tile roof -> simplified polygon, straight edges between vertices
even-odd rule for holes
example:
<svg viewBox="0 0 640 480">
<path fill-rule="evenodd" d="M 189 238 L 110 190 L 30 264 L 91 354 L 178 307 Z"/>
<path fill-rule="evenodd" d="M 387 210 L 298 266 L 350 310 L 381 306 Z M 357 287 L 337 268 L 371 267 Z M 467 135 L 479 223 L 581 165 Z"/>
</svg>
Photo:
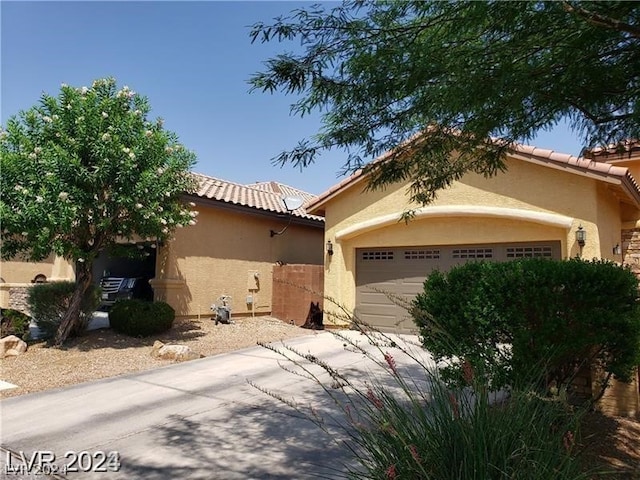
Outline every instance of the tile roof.
<svg viewBox="0 0 640 480">
<path fill-rule="evenodd" d="M 311 194 L 277 182 L 262 182 L 246 185 L 231 182 L 198 173 L 191 173 L 198 180 L 199 186 L 194 196 L 257 209 L 272 212 L 286 214 L 287 211 L 282 201 L 284 195 L 298 196 L 306 202 L 312 201 L 316 197 Z M 308 214 L 304 205 L 292 212 L 293 216 L 312 220 L 323 221 L 324 217 Z"/>
<path fill-rule="evenodd" d="M 601 147 L 597 147 L 586 151 L 585 154 L 586 157 L 600 160 L 600 158 L 607 159 L 603 161 L 608 161 L 610 156 L 611 157 L 634 157 L 640 152 L 640 141 L 636 140 L 627 140 L 627 141 L 609 145 L 605 148 Z"/>
<path fill-rule="evenodd" d="M 602 180 L 609 180 L 619 184 L 625 189 L 627 194 L 637 203 L 640 203 L 640 186 L 630 172 L 628 168 L 617 166 L 607 163 L 583 157 L 578 157 L 528 145 L 516 144 L 513 149 L 511 156 L 536 163 L 547 164 L 569 172 L 591 177 Z"/>
<path fill-rule="evenodd" d="M 520 144 L 514 144 L 508 155 L 523 160 L 555 167 L 573 173 L 603 180 L 611 180 L 622 185 L 626 192 L 636 203 L 640 204 L 640 186 L 626 167 L 615 166 L 604 162 L 582 157 L 578 157 L 532 146 Z M 311 212 L 322 213 L 325 202 L 347 188 L 361 182 L 366 178 L 361 169 L 332 187 L 307 204 L 307 210 Z M 384 161 L 390 154 L 386 153 L 377 158 L 374 162 Z"/>
</svg>

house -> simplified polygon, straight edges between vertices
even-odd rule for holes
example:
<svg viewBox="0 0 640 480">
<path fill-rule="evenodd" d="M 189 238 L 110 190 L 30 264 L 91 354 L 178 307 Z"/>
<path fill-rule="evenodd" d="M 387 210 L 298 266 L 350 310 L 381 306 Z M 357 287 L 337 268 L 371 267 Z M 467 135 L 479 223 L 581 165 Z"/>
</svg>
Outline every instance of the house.
<svg viewBox="0 0 640 480">
<path fill-rule="evenodd" d="M 323 264 L 323 217 L 308 214 L 302 206 L 288 213 L 282 196 L 297 197 L 308 202 L 314 196 L 294 188 L 275 182 L 268 182 L 242 185 L 202 175 L 196 175 L 199 181 L 199 190 L 193 195 L 187 196 L 185 200 L 194 202 L 199 213 L 196 225 L 177 230 L 174 239 L 158 251 L 155 276 L 151 283 L 156 299 L 166 301 L 175 308 L 178 314 L 187 316 L 210 315 L 209 307 L 221 295 L 232 296 L 232 313 L 242 315 L 267 314 L 272 312 L 272 270 L 275 264 Z"/>
<path fill-rule="evenodd" d="M 308 214 L 302 206 L 288 212 L 282 197 L 298 197 L 304 202 L 313 199 L 312 195 L 289 186 L 274 182 L 267 182 L 243 185 L 199 174 L 192 174 L 197 178 L 199 187 L 193 195 L 185 195 L 185 201 L 194 203 L 199 214 L 195 225 L 177 229 L 172 240 L 163 245 L 157 245 L 152 241 L 140 241 L 131 247 L 141 249 L 147 256 L 145 261 L 109 258 L 105 255 L 96 259 L 93 270 L 94 281 L 98 282 L 103 275 L 130 277 L 143 277 L 149 280 L 156 300 L 164 300 L 174 307 L 177 316 L 194 317 L 211 315 L 210 306 L 222 295 L 231 296 L 232 313 L 238 315 L 269 314 L 272 310 L 272 270 L 274 265 L 291 264 L 321 265 L 323 261 L 323 218 Z M 15 302 L 24 301 L 24 292 L 37 275 L 43 275 L 49 280 L 74 280 L 74 268 L 66 260 L 53 256 L 45 261 L 35 263 L 16 261 L 3 262 L 0 274 L 4 282 L 0 284 L 0 307 L 16 307 Z"/>
<path fill-rule="evenodd" d="M 306 205 L 308 213 L 325 216 L 325 242 L 331 242 L 333 254 L 325 256 L 324 293 L 366 322 L 381 329 L 408 332 L 416 329 L 406 310 L 397 306 L 388 294 L 411 298 L 421 290 L 426 275 L 434 269 L 446 270 L 457 264 L 472 260 L 505 261 L 521 257 L 569 258 L 580 254 L 583 258 L 601 258 L 636 266 L 640 257 L 640 189 L 634 175 L 640 175 L 640 148 L 632 143 L 623 153 L 605 150 L 593 151 L 590 160 L 524 145 L 518 145 L 506 160 L 508 171 L 491 178 L 470 172 L 437 195 L 435 202 L 423 207 L 409 202 L 407 183 L 392 184 L 383 190 L 365 190 L 367 178 L 360 170 Z M 325 304 L 325 323 L 338 318 L 339 310 Z M 402 221 L 402 213 L 413 209 L 416 215 L 408 222 Z M 638 384 L 630 392 L 638 409 Z"/>
</svg>

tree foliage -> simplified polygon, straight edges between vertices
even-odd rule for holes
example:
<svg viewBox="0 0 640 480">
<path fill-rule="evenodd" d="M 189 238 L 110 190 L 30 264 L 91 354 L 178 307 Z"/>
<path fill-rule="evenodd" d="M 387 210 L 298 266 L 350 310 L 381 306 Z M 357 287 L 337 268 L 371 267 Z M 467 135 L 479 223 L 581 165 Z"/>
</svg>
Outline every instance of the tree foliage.
<svg viewBox="0 0 640 480">
<path fill-rule="evenodd" d="M 505 168 L 503 158 L 515 142 L 531 140 L 539 132 L 567 118 L 572 128 L 584 136 L 587 147 L 640 138 L 640 5 L 636 2 L 508 2 L 374 1 L 356 0 L 331 8 L 316 6 L 293 11 L 289 16 L 277 18 L 273 24 L 256 23 L 251 32 L 252 41 L 300 40 L 303 53 L 284 53 L 268 60 L 264 71 L 251 77 L 252 88 L 266 92 L 280 91 L 299 95 L 291 113 L 303 116 L 314 110 L 322 111 L 322 130 L 273 160 L 279 164 L 291 163 L 303 167 L 314 161 L 319 151 L 339 147 L 350 151 L 344 170 L 351 171 L 361 167 L 369 160 L 391 150 L 385 161 L 366 165 L 373 188 L 401 180 L 411 180 L 411 197 L 422 204 L 434 199 L 436 192 L 469 171 L 490 176 Z"/>
<path fill-rule="evenodd" d="M 625 381 L 630 381 L 640 360 L 640 311 L 638 281 L 631 271 L 608 261 L 585 261 L 577 258 L 565 261 L 529 258 L 506 262 L 473 262 L 457 266 L 446 273 L 432 272 L 424 282 L 424 291 L 416 297 L 412 313 L 421 333 L 423 344 L 438 361 L 456 359 L 491 377 L 496 386 L 509 385 L 527 380 L 533 371 L 543 371 L 543 388 L 553 384 L 558 388 L 569 388 L 574 377 L 584 366 L 601 368 L 603 372 Z M 458 379 L 464 376 L 464 366 L 455 361 L 447 373 Z"/>
<path fill-rule="evenodd" d="M 60 328 L 70 329 L 69 321 L 77 322 L 81 298 L 91 281 L 91 263 L 102 251 L 115 250 L 125 240 L 167 240 L 175 228 L 193 223 L 196 213 L 180 200 L 184 194 L 193 191 L 195 184 L 189 172 L 196 156 L 180 144 L 175 133 L 164 130 L 161 119 L 153 121 L 148 119 L 150 108 L 147 99 L 126 87 L 118 89 L 113 78 L 95 80 L 91 87 L 74 88 L 63 84 L 57 97 L 44 93 L 39 104 L 10 118 L 4 130 L 0 131 L 0 204 L 2 255 L 5 259 L 18 257 L 33 261 L 42 260 L 52 253 L 62 256 L 76 265 L 77 290 L 72 301 L 68 320 Z M 60 332 L 58 342 L 63 341 L 67 334 Z"/>
</svg>

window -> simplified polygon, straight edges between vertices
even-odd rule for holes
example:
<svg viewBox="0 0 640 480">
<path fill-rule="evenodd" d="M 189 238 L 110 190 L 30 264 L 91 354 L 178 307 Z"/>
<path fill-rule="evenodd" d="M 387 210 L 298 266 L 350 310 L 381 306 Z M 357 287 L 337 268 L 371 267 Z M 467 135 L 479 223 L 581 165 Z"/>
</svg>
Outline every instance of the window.
<svg viewBox="0 0 640 480">
<path fill-rule="evenodd" d="M 552 247 L 548 246 L 531 246 L 527 247 L 507 247 L 507 258 L 539 257 L 548 258 L 552 258 Z"/>
<path fill-rule="evenodd" d="M 394 251 L 363 251 L 362 254 L 362 261 L 366 261 L 394 260 Z"/>
<path fill-rule="evenodd" d="M 434 249 L 436 250 L 405 250 L 404 255 L 405 260 L 415 260 L 436 259 L 440 259 L 440 250 Z"/>
<path fill-rule="evenodd" d="M 452 258 L 457 259 L 482 259 L 493 258 L 493 248 L 479 248 L 477 249 L 471 248 L 467 249 L 454 249 L 452 253 Z"/>
</svg>

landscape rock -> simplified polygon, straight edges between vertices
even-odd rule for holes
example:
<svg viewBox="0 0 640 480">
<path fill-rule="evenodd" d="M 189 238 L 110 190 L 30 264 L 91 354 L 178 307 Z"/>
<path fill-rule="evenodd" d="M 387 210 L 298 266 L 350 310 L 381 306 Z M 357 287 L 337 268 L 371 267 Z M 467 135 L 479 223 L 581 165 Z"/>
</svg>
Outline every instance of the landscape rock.
<svg viewBox="0 0 640 480">
<path fill-rule="evenodd" d="M 205 357 L 204 356 L 195 352 L 189 347 L 185 345 L 166 345 L 159 341 L 155 341 L 151 353 L 152 357 L 165 360 L 172 360 L 178 362 L 192 360 Z"/>
<path fill-rule="evenodd" d="M 10 335 L 0 339 L 0 358 L 4 358 L 10 356 L 17 356 L 27 351 L 27 344 L 22 340 L 18 337 L 14 335 Z"/>
</svg>

